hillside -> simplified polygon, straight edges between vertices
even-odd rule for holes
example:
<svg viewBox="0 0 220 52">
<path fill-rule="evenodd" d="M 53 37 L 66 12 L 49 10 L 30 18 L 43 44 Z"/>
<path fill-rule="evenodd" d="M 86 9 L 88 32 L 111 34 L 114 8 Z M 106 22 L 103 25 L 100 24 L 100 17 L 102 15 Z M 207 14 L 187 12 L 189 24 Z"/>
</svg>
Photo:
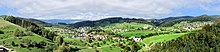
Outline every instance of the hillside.
<svg viewBox="0 0 220 52">
<path fill-rule="evenodd" d="M 40 26 L 52 26 L 54 25 L 40 20 L 34 19 L 28 19 L 22 18 L 28 21 L 30 21 Z"/>
<path fill-rule="evenodd" d="M 22 20 L 23 20 L 35 23 L 36 24 L 39 26 L 52 26 L 52 24 L 39 20 L 30 18 L 26 18 L 16 17 L 18 18 Z M 9 16 L 6 15 L 2 15 L 1 17 L 0 15 L 1 18 L 5 18 Z"/>
<path fill-rule="evenodd" d="M 216 21 L 218 22 L 214 22 L 216 23 L 212 25 L 207 25 L 203 27 L 203 29 L 195 33 L 190 33 L 192 34 L 185 35 L 182 37 L 178 38 L 175 40 L 163 43 L 158 43 L 152 46 L 150 50 L 148 50 L 149 52 L 168 51 L 168 52 L 173 51 L 177 51 L 192 52 L 219 52 L 220 50 L 220 42 L 219 44 L 220 38 L 217 37 L 220 37 L 219 30 L 220 32 L 219 24 L 220 26 L 220 20 Z"/>
<path fill-rule="evenodd" d="M 164 21 L 158 25 L 161 26 L 167 26 L 165 27 L 171 26 L 178 23 L 185 21 L 192 22 L 202 22 L 213 21 L 217 21 L 215 20 L 219 18 L 215 16 L 202 15 L 200 16 L 195 17 L 191 18 L 193 17 L 185 18 L 180 18 L 172 20 Z M 172 18 L 171 17 L 171 19 L 172 19 Z"/>
<path fill-rule="evenodd" d="M 23 52 L 30 52 L 28 51 L 41 52 L 45 50 L 42 48 L 36 48 L 38 47 L 42 47 L 40 46 L 38 46 L 42 44 L 38 44 L 39 43 L 46 42 L 44 43 L 49 43 L 49 40 L 36 34 L 31 32 L 25 31 L 26 29 L 22 27 L 17 25 L 4 20 L 1 18 L 0 19 L 0 24 L 5 24 L 0 26 L 0 30 L 4 32 L 1 34 L 0 35 L 0 45 L 3 45 L 8 48 L 13 49 L 10 51 Z M 37 43 L 36 47 L 30 46 L 27 44 L 29 44 L 31 43 L 27 41 L 29 40 L 30 41 L 34 41 L 36 45 Z M 34 44 L 33 42 L 32 44 Z"/>
<path fill-rule="evenodd" d="M 0 24 L 4 24 L 5 25 L 0 25 L 0 30 L 4 32 L 5 33 L 0 35 L 0 39 L 9 38 L 7 37 L 13 36 L 10 34 L 13 34 L 17 28 L 18 29 L 24 31 L 26 29 L 19 26 L 4 20 L 1 18 L 0 19 Z"/>
<path fill-rule="evenodd" d="M 179 16 L 177 17 L 170 17 L 161 19 L 157 19 L 151 23 L 155 24 L 153 25 L 159 26 L 164 23 L 166 23 L 170 21 L 182 19 L 190 19 L 195 17 L 191 16 Z"/>
</svg>

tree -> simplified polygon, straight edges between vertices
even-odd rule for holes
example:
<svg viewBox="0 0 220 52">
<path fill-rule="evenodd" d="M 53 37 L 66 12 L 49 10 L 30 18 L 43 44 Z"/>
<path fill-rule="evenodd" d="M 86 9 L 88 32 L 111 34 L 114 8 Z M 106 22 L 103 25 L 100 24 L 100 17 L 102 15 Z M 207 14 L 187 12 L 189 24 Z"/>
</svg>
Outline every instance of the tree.
<svg viewBox="0 0 220 52">
<path fill-rule="evenodd" d="M 5 33 L 1 30 L 0 29 L 0 34 L 4 34 Z"/>
<path fill-rule="evenodd" d="M 70 48 L 68 46 L 67 47 L 65 43 L 61 43 L 63 44 L 59 46 L 57 52 L 70 52 Z"/>
<path fill-rule="evenodd" d="M 31 44 L 32 40 L 28 39 L 22 39 L 22 42 L 24 46 L 29 47 Z"/>
<path fill-rule="evenodd" d="M 25 35 L 23 31 L 18 29 L 16 29 L 14 35 L 14 37 L 22 36 Z"/>
<path fill-rule="evenodd" d="M 60 45 L 62 44 L 64 40 L 63 41 L 63 37 L 59 36 L 57 36 L 55 40 L 59 46 Z"/>
<path fill-rule="evenodd" d="M 15 46 L 15 44 L 13 40 L 12 42 L 12 46 Z"/>
</svg>

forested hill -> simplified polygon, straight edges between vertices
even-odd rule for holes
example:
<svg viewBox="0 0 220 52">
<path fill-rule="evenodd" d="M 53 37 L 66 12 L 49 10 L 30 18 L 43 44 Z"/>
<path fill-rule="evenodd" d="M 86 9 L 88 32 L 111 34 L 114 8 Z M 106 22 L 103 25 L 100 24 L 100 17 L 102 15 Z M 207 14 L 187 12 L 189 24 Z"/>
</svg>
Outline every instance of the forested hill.
<svg viewBox="0 0 220 52">
<path fill-rule="evenodd" d="M 185 18 L 183 19 L 190 19 L 194 17 L 192 16 L 181 16 L 177 17 L 171 17 L 160 19 L 158 19 L 164 22 L 168 22 L 167 21 L 180 19 L 183 18 L 181 19 Z"/>
<path fill-rule="evenodd" d="M 44 22 L 40 20 L 29 18 L 25 18 L 17 17 L 15 18 L 21 19 L 27 21 L 29 21 L 38 25 L 39 26 L 52 26 L 52 24 L 45 22 Z M 5 18 L 9 16 L 6 15 L 1 15 L 0 17 Z M 12 15 L 11 17 L 13 17 Z"/>
<path fill-rule="evenodd" d="M 152 45 L 151 50 L 149 50 L 147 51 L 154 52 L 159 52 L 157 51 L 164 52 L 170 52 L 175 51 L 180 52 L 184 51 L 182 52 L 220 52 L 220 32 L 219 34 L 220 30 L 220 19 L 219 19 L 212 25 L 208 25 L 204 26 L 202 30 L 195 33 L 189 34 L 175 40 L 164 43 L 159 43 Z"/>
<path fill-rule="evenodd" d="M 7 16 L 3 17 L 3 19 L 10 22 L 20 26 L 27 29 L 27 30 L 37 34 L 41 36 L 49 39 L 52 40 L 57 36 L 54 32 L 51 32 L 45 29 L 41 26 L 38 25 L 38 23 L 37 25 L 35 21 L 22 18 L 10 16 Z"/>
<path fill-rule="evenodd" d="M 155 19 L 154 21 L 150 22 L 156 26 L 159 26 L 167 22 L 168 22 L 181 19 L 191 19 L 195 17 L 191 16 L 179 16 L 177 17 L 171 17 L 160 19 Z"/>
<path fill-rule="evenodd" d="M 68 24 L 69 26 L 74 27 L 86 27 L 86 26 L 90 27 L 105 26 L 116 23 L 124 23 L 124 22 L 128 23 L 133 22 L 140 23 L 149 24 L 157 26 L 171 26 L 175 24 L 179 23 L 183 21 L 194 22 L 203 22 L 210 21 L 214 21 L 220 16 L 218 15 L 209 15 L 211 16 L 207 15 L 203 15 L 199 16 L 195 16 L 197 17 L 189 16 L 184 16 L 174 17 L 170 17 L 162 19 L 143 19 L 129 18 L 115 17 L 103 19 L 95 21 L 85 21 L 79 22 L 72 24 Z"/>
<path fill-rule="evenodd" d="M 115 17 L 108 18 L 95 21 L 84 21 L 72 24 L 67 24 L 70 25 L 72 27 L 87 27 L 85 26 L 92 27 L 103 26 L 107 26 L 111 24 L 118 23 L 124 23 L 124 22 L 128 23 L 133 22 L 140 23 L 149 24 L 153 25 L 158 26 L 166 22 L 180 19 L 190 19 L 194 17 L 190 16 L 181 16 L 179 17 L 170 17 L 162 19 L 143 19 L 129 18 Z"/>
<path fill-rule="evenodd" d="M 40 26 L 52 26 L 52 24 L 46 22 L 40 21 L 42 20 L 32 19 L 27 19 L 25 20 L 30 21 L 34 23 L 39 25 Z M 23 19 L 25 19 L 24 17 Z"/>
<path fill-rule="evenodd" d="M 175 24 L 179 23 L 183 21 L 194 22 L 203 22 L 212 21 L 216 21 L 217 18 L 218 20 L 219 15 L 209 15 L 211 16 L 207 15 L 200 15 L 202 16 L 190 17 L 188 15 L 188 18 L 180 18 L 171 20 L 167 20 L 163 21 L 163 19 L 161 20 L 157 20 L 159 21 L 153 22 L 153 23 L 158 26 L 165 26 L 165 27 L 174 25 Z M 173 18 L 169 18 L 167 19 L 171 19 Z M 163 23 L 160 23 L 161 22 Z M 159 24 L 156 24 L 157 23 Z"/>
<path fill-rule="evenodd" d="M 129 18 L 115 17 L 111 17 L 113 18 L 108 18 L 95 21 L 84 21 L 72 24 L 68 24 L 72 27 L 84 27 L 89 26 L 87 27 L 92 27 L 105 26 L 116 23 L 122 23 L 127 22 L 127 23 L 131 22 L 142 23 L 149 23 L 148 20 L 142 19 Z"/>
</svg>

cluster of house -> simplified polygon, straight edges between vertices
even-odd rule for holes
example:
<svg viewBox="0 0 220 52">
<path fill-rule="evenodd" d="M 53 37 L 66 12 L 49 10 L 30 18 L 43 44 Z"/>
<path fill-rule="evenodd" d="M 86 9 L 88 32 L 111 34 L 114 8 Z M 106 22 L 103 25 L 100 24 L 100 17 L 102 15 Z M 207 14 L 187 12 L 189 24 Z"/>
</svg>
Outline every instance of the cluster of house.
<svg viewBox="0 0 220 52">
<path fill-rule="evenodd" d="M 67 29 L 57 28 L 51 28 L 49 29 L 54 29 L 49 31 L 57 32 L 61 34 L 74 34 L 75 32 L 71 30 Z"/>
<path fill-rule="evenodd" d="M 90 39 L 92 41 L 105 40 L 108 38 L 108 39 L 119 40 L 125 40 L 125 38 L 119 37 L 113 37 L 109 35 L 105 35 L 92 33 L 86 33 L 90 30 L 92 30 L 92 28 L 86 27 L 83 28 L 83 27 L 80 28 L 75 30 L 78 31 L 74 33 L 74 35 L 67 36 L 67 38 L 77 38 L 82 40 L 86 39 Z M 128 31 L 126 30 L 119 30 L 118 28 L 117 33 L 118 31 L 123 32 Z"/>
<path fill-rule="evenodd" d="M 159 27 L 153 27 L 145 26 L 141 28 L 137 28 L 140 30 L 154 30 L 158 28 Z"/>
<path fill-rule="evenodd" d="M 73 33 L 75 34 L 67 37 L 68 38 L 78 38 L 82 40 L 89 38 L 89 39 L 93 41 L 98 40 L 105 40 L 107 37 L 108 36 L 100 35 L 89 34 L 87 33 L 89 29 L 90 30 L 93 28 L 89 27 L 82 27 L 78 29 L 75 30 L 78 32 Z"/>
<path fill-rule="evenodd" d="M 206 25 L 212 25 L 214 23 L 212 22 L 203 22 L 205 23 L 201 23 L 187 24 L 187 23 L 180 26 L 181 27 L 175 28 L 169 28 L 163 27 L 158 30 L 162 31 L 160 30 L 165 31 L 189 31 L 193 30 L 197 28 L 200 28 Z M 148 28 L 146 27 L 146 29 L 150 29 Z M 156 29 L 156 28 L 155 27 L 155 29 Z"/>
<path fill-rule="evenodd" d="M 90 38 L 89 39 L 93 41 L 102 40 L 106 40 L 108 37 L 108 39 L 119 40 L 125 40 L 125 38 L 119 37 L 111 37 L 108 35 L 104 35 L 92 33 L 86 33 L 90 30 L 92 30 L 92 28 L 90 27 L 80 27 L 82 28 L 74 29 L 77 31 L 65 30 L 57 30 L 57 32 L 64 33 L 72 32 L 69 34 L 74 34 L 66 37 L 67 38 L 77 38 L 82 40 L 86 39 Z M 111 31 L 114 32 L 125 32 L 129 30 L 115 29 Z M 142 41 L 142 39 L 140 38 L 132 37 L 132 39 L 136 42 Z M 151 28 L 146 28 L 149 29 L 153 29 Z"/>
<path fill-rule="evenodd" d="M 117 40 L 125 40 L 125 38 L 117 37 L 113 37 L 110 39 Z"/>
<path fill-rule="evenodd" d="M 207 23 L 203 23 L 191 24 L 184 24 L 182 28 L 184 30 L 189 30 L 187 31 L 193 30 L 197 28 L 199 28 L 206 25 L 212 25 L 214 23 L 210 22 L 205 22 Z"/>
<path fill-rule="evenodd" d="M 75 30 L 78 32 L 85 32 L 92 29 L 91 27 L 81 27 Z"/>
<path fill-rule="evenodd" d="M 53 32 L 59 32 L 61 34 L 74 34 L 75 32 L 70 30 L 64 29 L 60 30 L 56 30 Z"/>
<path fill-rule="evenodd" d="M 115 33 L 118 32 L 125 32 L 129 30 L 117 29 L 113 29 L 115 30 L 110 30 Z"/>
</svg>

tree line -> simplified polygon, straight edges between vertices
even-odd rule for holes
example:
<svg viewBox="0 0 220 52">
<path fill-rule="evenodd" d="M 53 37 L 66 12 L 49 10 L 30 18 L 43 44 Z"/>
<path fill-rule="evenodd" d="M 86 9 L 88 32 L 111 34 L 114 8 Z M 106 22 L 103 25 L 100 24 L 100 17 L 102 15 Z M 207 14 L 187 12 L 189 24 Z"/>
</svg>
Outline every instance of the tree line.
<svg viewBox="0 0 220 52">
<path fill-rule="evenodd" d="M 2 18 L 4 18 L 4 20 L 5 20 L 18 25 L 27 29 L 27 30 L 37 34 L 41 36 L 49 39 L 52 40 L 58 35 L 56 34 L 55 33 L 45 29 L 46 28 L 41 27 L 34 23 L 25 19 L 20 18 L 11 16 L 6 16 Z"/>
</svg>

